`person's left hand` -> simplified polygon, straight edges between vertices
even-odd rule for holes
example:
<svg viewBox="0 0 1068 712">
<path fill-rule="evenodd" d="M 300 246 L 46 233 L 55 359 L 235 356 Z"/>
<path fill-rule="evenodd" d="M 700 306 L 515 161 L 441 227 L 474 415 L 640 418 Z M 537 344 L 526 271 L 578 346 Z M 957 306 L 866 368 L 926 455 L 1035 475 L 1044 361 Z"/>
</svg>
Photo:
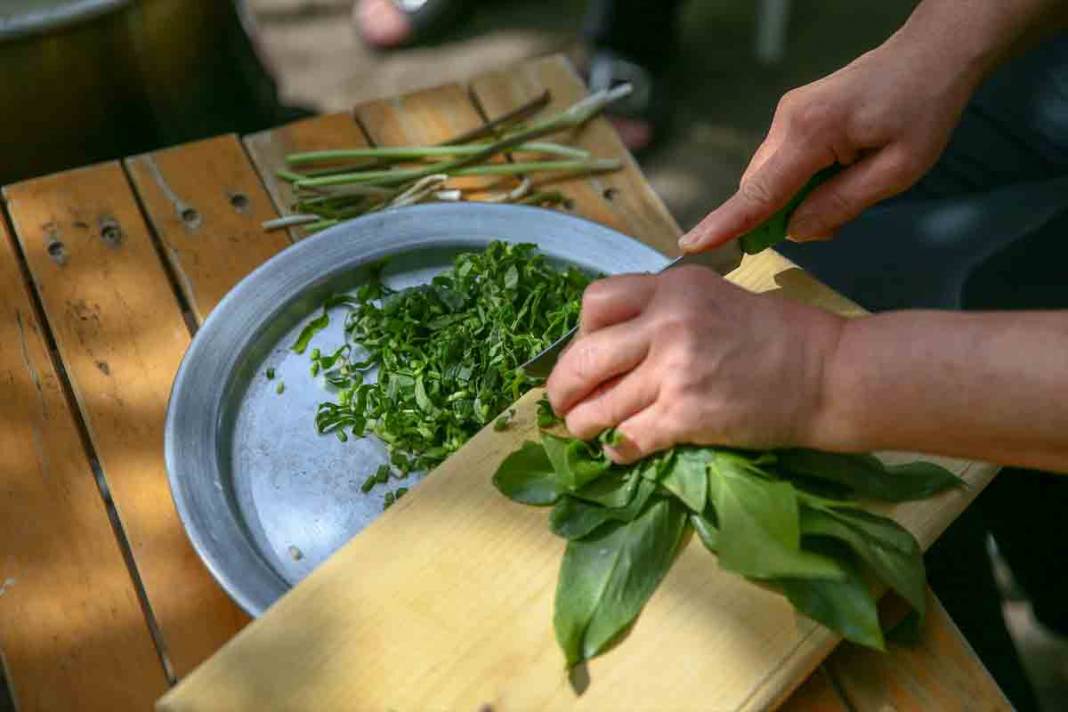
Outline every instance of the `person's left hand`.
<svg viewBox="0 0 1068 712">
<path fill-rule="evenodd" d="M 772 296 L 752 294 L 729 283 L 707 268 L 693 266 L 671 269 L 657 275 L 619 276 L 595 282 L 584 293 L 579 333 L 560 359 L 546 383 L 550 402 L 575 437 L 589 439 L 614 426 L 622 437 L 617 447 L 605 449 L 616 462 L 630 462 L 678 443 L 710 444 L 758 448 L 809 444 L 819 419 L 824 364 L 832 357 L 843 320 L 817 309 Z"/>
</svg>

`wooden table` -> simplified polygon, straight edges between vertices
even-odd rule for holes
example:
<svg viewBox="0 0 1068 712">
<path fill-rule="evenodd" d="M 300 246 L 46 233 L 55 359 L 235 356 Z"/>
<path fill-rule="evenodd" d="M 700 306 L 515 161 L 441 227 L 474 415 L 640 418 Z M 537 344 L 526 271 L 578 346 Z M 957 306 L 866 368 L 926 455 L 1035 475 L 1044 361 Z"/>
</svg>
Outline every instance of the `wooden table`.
<svg viewBox="0 0 1068 712">
<path fill-rule="evenodd" d="M 286 151 L 363 145 L 430 144 L 469 130 L 549 89 L 557 107 L 582 96 L 585 88 L 564 59 L 551 57 L 477 79 L 359 105 L 353 114 L 323 115 L 242 139 L 229 135 L 4 186 L 6 220 L 0 220 L 0 423 L 0 651 L 19 709 L 143 709 L 240 630 L 249 620 L 217 586 L 185 538 L 169 494 L 163 462 L 163 420 L 172 378 L 193 332 L 228 290 L 258 264 L 302 236 L 261 229 L 287 202 L 286 187 L 273 177 Z M 935 600 L 920 645 L 879 655 L 845 644 L 786 702 L 786 708 L 839 710 L 884 708 L 1007 708 L 999 690 Z M 626 232 L 668 253 L 674 252 L 678 227 L 605 120 L 593 121 L 575 140 L 599 156 L 623 158 L 625 168 L 617 173 L 560 182 L 574 212 Z M 836 296 L 798 271 L 784 291 L 818 300 Z"/>
</svg>

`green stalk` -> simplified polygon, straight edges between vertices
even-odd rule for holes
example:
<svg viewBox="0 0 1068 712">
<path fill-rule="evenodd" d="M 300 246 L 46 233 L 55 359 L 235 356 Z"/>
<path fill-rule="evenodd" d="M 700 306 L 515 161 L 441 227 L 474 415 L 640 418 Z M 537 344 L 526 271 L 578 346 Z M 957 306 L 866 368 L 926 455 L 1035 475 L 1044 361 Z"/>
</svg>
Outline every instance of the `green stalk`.
<svg viewBox="0 0 1068 712">
<path fill-rule="evenodd" d="M 461 176 L 512 175 L 535 172 L 564 172 L 568 173 L 589 172 L 601 172 L 615 170 L 621 167 L 621 162 L 616 159 L 589 159 L 585 160 L 531 161 L 457 167 L 449 169 L 441 164 L 432 164 L 426 169 L 403 169 L 361 172 L 303 179 L 296 183 L 297 188 L 314 188 L 355 183 L 373 183 L 380 186 L 397 184 L 419 179 L 431 174 L 448 172 L 451 176 Z"/>
<path fill-rule="evenodd" d="M 351 160 L 367 158 L 387 158 L 403 160 L 442 156 L 468 156 L 481 153 L 495 144 L 477 143 L 454 146 L 406 146 L 362 147 L 347 149 L 314 151 L 290 154 L 286 158 L 287 163 L 292 166 L 316 163 Z M 584 149 L 548 142 L 530 142 L 516 146 L 515 150 L 527 152 L 564 156 L 576 159 L 588 158 L 591 154 Z"/>
<path fill-rule="evenodd" d="M 629 94 L 632 88 L 628 83 L 608 90 L 599 91 L 586 97 L 562 112 L 514 132 L 474 153 L 447 161 L 430 164 L 423 168 L 379 171 L 369 171 L 303 179 L 295 183 L 299 187 L 312 187 L 359 182 L 371 182 L 381 185 L 393 185 L 437 173 L 446 173 L 452 175 L 509 175 L 519 171 L 506 170 L 487 173 L 461 173 L 457 169 L 479 163 L 493 156 L 539 137 L 565 129 L 578 127 L 593 117 L 608 104 Z M 574 169 L 541 168 L 538 170 L 572 170 Z M 549 161 L 544 163 L 562 163 Z"/>
</svg>

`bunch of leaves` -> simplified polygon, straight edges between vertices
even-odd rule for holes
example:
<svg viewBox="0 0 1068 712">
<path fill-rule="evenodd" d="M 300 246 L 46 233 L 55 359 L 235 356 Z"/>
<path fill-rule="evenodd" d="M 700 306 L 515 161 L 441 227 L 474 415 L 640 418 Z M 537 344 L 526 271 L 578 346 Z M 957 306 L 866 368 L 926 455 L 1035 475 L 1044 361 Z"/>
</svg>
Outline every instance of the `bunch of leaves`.
<svg viewBox="0 0 1068 712">
<path fill-rule="evenodd" d="M 451 268 L 433 278 L 431 283 L 395 292 L 382 283 L 381 265 L 356 292 L 328 299 L 321 314 L 304 328 L 292 349 L 303 354 L 316 332 L 328 326 L 330 309 L 345 308 L 345 342 L 331 353 L 311 352 L 313 375 L 321 375 L 336 394 L 336 399 L 319 404 L 315 420 L 319 433 L 334 432 L 341 439 L 373 433 L 389 446 L 391 464 L 399 474 L 433 468 L 536 383 L 518 367 L 568 331 L 577 321 L 581 294 L 591 277 L 573 267 L 558 269 L 530 244 L 491 243 L 484 251 L 457 255 Z M 379 473 L 367 489 L 384 480 Z"/>
<path fill-rule="evenodd" d="M 600 654 L 626 632 L 669 569 L 690 529 L 717 558 L 721 567 L 782 593 L 798 611 L 855 643 L 882 650 L 885 642 L 877 613 L 875 591 L 880 583 L 901 594 L 922 621 L 925 599 L 925 576 L 921 549 L 912 535 L 891 519 L 868 512 L 860 506 L 860 499 L 899 502 L 923 498 L 963 483 L 946 469 L 925 461 L 888 467 L 871 455 L 844 455 L 802 450 L 755 452 L 713 447 L 680 446 L 628 466 L 616 466 L 605 457 L 600 442 L 585 442 L 542 432 L 541 443 L 527 442 L 503 461 L 492 481 L 508 498 L 524 504 L 550 507 L 549 529 L 567 541 L 556 590 L 554 628 L 569 667 Z"/>
</svg>

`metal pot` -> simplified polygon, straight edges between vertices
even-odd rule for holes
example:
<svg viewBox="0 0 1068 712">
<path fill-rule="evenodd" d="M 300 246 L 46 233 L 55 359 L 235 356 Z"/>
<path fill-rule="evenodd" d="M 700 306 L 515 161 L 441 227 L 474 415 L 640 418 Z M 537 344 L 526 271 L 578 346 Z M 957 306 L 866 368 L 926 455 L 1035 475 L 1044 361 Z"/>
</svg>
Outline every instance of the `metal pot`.
<svg viewBox="0 0 1068 712">
<path fill-rule="evenodd" d="M 225 132 L 257 130 L 285 120 L 291 114 L 277 104 L 275 88 L 247 31 L 248 20 L 243 3 L 220 0 L 0 0 L 0 183 Z"/>
</svg>

